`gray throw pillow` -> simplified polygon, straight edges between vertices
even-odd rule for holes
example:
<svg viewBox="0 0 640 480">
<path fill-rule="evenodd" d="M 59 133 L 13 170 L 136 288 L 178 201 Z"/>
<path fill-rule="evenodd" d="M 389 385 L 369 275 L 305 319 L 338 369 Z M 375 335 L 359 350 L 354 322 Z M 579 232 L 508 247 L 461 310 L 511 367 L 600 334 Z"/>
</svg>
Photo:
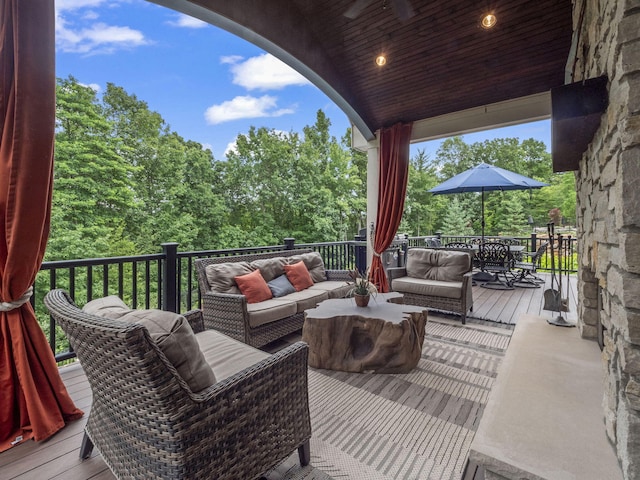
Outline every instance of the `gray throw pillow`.
<svg viewBox="0 0 640 480">
<path fill-rule="evenodd" d="M 85 304 L 82 310 L 89 314 L 109 319 L 116 320 L 132 311 L 120 298 L 114 295 L 96 299 L 95 299 Z"/>
<path fill-rule="evenodd" d="M 274 298 L 283 296 L 292 293 L 296 291 L 294 287 L 285 275 L 281 275 L 267 283 L 272 293 Z"/>
<path fill-rule="evenodd" d="M 187 320 L 179 314 L 158 310 L 135 310 L 120 318 L 121 321 L 132 323 L 140 323 L 146 327 L 151 337 L 162 351 L 194 393 L 197 392 L 215 383 L 216 381 L 213 371 L 206 361 L 197 341 L 196 337 Z"/>
</svg>

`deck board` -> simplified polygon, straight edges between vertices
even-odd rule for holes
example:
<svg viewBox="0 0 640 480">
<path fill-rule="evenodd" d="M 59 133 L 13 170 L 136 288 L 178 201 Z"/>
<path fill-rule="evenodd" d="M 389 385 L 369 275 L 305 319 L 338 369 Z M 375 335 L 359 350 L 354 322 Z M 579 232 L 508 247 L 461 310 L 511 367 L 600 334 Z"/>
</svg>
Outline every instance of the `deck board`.
<svg viewBox="0 0 640 480">
<path fill-rule="evenodd" d="M 27 442 L 0 454 L 0 478 L 8 480 L 12 479 L 27 480 L 33 479 L 82 480 L 113 480 L 114 477 L 95 448 L 90 459 L 79 461 L 79 450 L 87 415 L 81 419 L 70 424 L 47 441 L 41 442 Z M 492 290 L 477 286 L 473 286 L 474 308 L 467 318 L 514 325 L 523 312 L 550 318 L 558 314 L 543 310 L 543 293 L 550 285 L 550 279 L 547 275 L 547 282 L 538 289 L 517 288 L 513 290 Z M 70 395 L 78 407 L 87 414 L 91 406 L 91 392 L 85 375 L 78 363 L 60 368 L 60 373 Z M 576 309 L 576 280 L 574 275 L 571 282 L 572 289 L 569 295 L 569 311 L 565 317 L 573 322 L 577 318 Z M 476 479 L 482 479 L 481 472 L 474 472 Z M 438 402 L 437 398 L 429 399 L 429 403 Z"/>
</svg>

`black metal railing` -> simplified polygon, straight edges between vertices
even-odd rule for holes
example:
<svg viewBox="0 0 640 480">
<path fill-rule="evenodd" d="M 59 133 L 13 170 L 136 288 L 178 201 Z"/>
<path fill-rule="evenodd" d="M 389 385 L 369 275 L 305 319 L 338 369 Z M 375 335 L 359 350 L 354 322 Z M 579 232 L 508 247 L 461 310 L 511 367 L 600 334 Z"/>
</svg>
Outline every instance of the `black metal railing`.
<svg viewBox="0 0 640 480">
<path fill-rule="evenodd" d="M 64 361 L 74 357 L 64 334 L 47 312 L 42 301 L 45 294 L 51 289 L 62 288 L 68 291 L 76 303 L 81 306 L 95 298 L 111 295 L 117 295 L 134 308 L 158 308 L 169 311 L 184 312 L 201 306 L 201 299 L 194 263 L 196 258 L 231 256 L 256 253 L 273 252 L 297 248 L 311 249 L 320 253 L 327 269 L 343 270 L 356 268 L 365 272 L 367 264 L 367 243 L 364 238 L 358 237 L 353 241 L 296 244 L 293 238 L 286 238 L 283 245 L 185 252 L 179 252 L 177 243 L 162 243 L 162 253 L 134 256 L 56 261 L 44 262 L 36 279 L 31 303 L 43 328 L 58 362 Z M 398 237 L 382 256 L 384 267 L 404 266 L 407 249 L 411 247 L 424 247 L 426 236 L 416 237 Z M 516 238 L 525 246 L 527 251 L 534 251 L 545 238 L 539 239 L 533 234 L 529 237 Z M 577 270 L 574 252 L 575 238 L 569 242 L 569 253 L 565 255 L 567 268 L 573 272 Z M 473 237 L 437 235 L 443 244 L 455 241 L 468 241 Z M 539 269 L 548 270 L 550 254 L 548 249 L 547 256 L 542 258 Z"/>
<path fill-rule="evenodd" d="M 47 312 L 42 301 L 45 294 L 51 289 L 62 288 L 68 291 L 76 303 L 81 306 L 95 298 L 111 295 L 117 295 L 134 308 L 158 308 L 169 311 L 182 312 L 201 307 L 201 299 L 194 262 L 197 258 L 230 256 L 305 248 L 319 252 L 323 258 L 326 268 L 338 270 L 358 268 L 362 270 L 366 267 L 366 243 L 353 241 L 295 244 L 294 238 L 286 238 L 283 245 L 186 252 L 179 252 L 177 243 L 162 243 L 162 253 L 135 256 L 55 261 L 44 262 L 36 279 L 31 303 L 43 328 L 58 362 L 64 361 L 74 357 L 64 334 Z"/>
</svg>

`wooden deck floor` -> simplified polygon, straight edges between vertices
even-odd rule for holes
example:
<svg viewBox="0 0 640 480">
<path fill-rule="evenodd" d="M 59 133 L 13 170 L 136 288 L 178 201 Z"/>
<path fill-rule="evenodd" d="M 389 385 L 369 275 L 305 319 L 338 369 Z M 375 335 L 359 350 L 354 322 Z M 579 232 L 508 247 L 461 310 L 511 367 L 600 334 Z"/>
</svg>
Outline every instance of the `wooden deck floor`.
<svg viewBox="0 0 640 480">
<path fill-rule="evenodd" d="M 0 454 L 0 479 L 41 480 L 47 479 L 70 480 L 91 480 L 115 479 L 94 448 L 91 458 L 81 462 L 79 458 L 79 450 L 87 415 L 82 419 L 71 423 L 50 439 L 41 443 L 27 442 Z M 474 310 L 469 317 L 473 319 L 485 320 L 507 324 L 515 324 L 522 313 L 526 312 L 551 318 L 558 314 L 543 310 L 544 292 L 550 286 L 548 278 L 547 283 L 538 289 L 491 290 L 477 286 L 473 286 Z M 82 368 L 77 364 L 60 368 L 63 380 L 76 405 L 88 414 L 91 407 L 91 392 Z M 568 296 L 569 308 L 566 318 L 571 321 L 576 320 L 576 279 L 572 278 L 572 288 Z"/>
</svg>

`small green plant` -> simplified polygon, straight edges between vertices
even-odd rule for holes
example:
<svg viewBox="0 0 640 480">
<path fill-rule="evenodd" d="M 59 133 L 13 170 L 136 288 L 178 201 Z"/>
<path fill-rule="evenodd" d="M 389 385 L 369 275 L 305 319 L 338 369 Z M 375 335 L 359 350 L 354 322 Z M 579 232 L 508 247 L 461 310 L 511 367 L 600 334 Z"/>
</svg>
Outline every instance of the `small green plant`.
<svg viewBox="0 0 640 480">
<path fill-rule="evenodd" d="M 349 271 L 349 275 L 353 282 L 349 282 L 352 286 L 348 293 L 349 296 L 360 295 L 369 295 L 377 293 L 377 289 L 375 285 L 370 281 L 369 276 L 369 271 L 367 270 L 364 274 L 356 269 Z"/>
</svg>

